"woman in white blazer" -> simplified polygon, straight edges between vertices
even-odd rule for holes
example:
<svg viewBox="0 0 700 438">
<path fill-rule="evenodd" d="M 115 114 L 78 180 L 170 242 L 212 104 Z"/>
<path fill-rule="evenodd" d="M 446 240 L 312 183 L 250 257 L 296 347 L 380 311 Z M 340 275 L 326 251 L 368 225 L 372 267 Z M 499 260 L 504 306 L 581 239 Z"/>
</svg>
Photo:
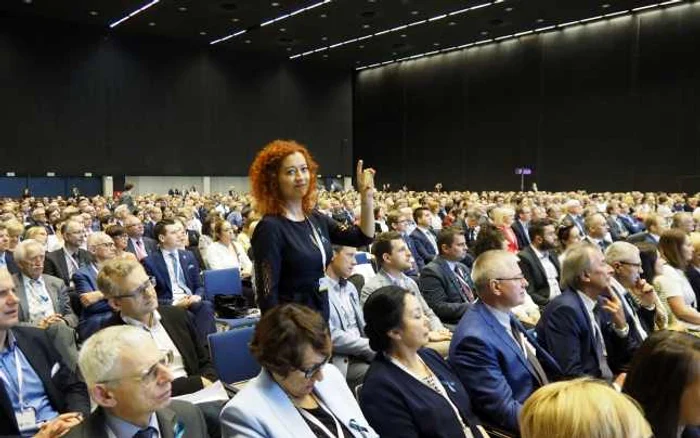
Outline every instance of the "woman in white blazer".
<svg viewBox="0 0 700 438">
<path fill-rule="evenodd" d="M 374 438 L 378 436 L 368 424 L 342 375 L 333 365 L 329 364 L 332 346 L 328 326 L 318 313 L 304 306 L 293 303 L 269 309 L 258 323 L 250 346 L 251 351 L 263 368 L 261 373 L 247 384 L 242 391 L 229 401 L 221 412 L 222 436 L 226 438 L 240 437 L 251 438 Z"/>
</svg>

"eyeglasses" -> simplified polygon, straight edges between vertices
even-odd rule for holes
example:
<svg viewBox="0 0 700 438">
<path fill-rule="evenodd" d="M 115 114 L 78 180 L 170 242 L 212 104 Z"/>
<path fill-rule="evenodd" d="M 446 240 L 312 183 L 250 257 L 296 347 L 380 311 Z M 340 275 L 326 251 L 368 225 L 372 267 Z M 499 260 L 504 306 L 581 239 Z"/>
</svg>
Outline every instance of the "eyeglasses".
<svg viewBox="0 0 700 438">
<path fill-rule="evenodd" d="M 621 264 L 632 266 L 637 268 L 641 268 L 642 266 L 642 264 L 640 263 L 635 263 L 623 261 L 619 261 L 620 265 Z"/>
<path fill-rule="evenodd" d="M 104 242 L 94 245 L 97 247 L 113 247 L 115 246 L 114 242 Z"/>
<path fill-rule="evenodd" d="M 304 373 L 304 377 L 307 379 L 311 379 L 322 367 L 330 361 L 331 357 L 330 355 L 329 355 L 325 357 L 323 361 L 310 367 L 306 369 L 299 368 L 297 369 L 303 373 Z"/>
<path fill-rule="evenodd" d="M 519 275 L 514 277 L 504 278 L 495 278 L 492 280 L 505 281 L 523 281 L 525 278 L 526 277 L 522 274 Z"/>
<path fill-rule="evenodd" d="M 116 378 L 103 380 L 96 383 L 104 384 L 125 379 L 139 380 L 143 385 L 149 385 L 153 383 L 157 380 L 160 367 L 169 367 L 172 363 L 174 359 L 174 354 L 172 350 L 168 350 L 157 362 L 148 368 L 137 374 L 129 376 L 124 376 Z"/>
<path fill-rule="evenodd" d="M 134 298 L 142 295 L 148 290 L 152 287 L 155 287 L 157 283 L 156 278 L 151 275 L 146 282 L 145 282 L 137 288 L 130 292 L 129 293 L 115 296 L 112 298 Z"/>
</svg>

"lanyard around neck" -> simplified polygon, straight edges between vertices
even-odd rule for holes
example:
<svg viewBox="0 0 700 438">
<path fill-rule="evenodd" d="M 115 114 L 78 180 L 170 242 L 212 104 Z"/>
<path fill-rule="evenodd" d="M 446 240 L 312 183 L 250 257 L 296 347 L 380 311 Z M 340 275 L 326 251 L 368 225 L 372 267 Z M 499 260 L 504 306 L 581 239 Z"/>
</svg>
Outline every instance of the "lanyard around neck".
<svg viewBox="0 0 700 438">
<path fill-rule="evenodd" d="M 318 404 L 321 409 L 333 419 L 335 425 L 336 431 L 335 435 L 319 420 L 314 416 L 302 408 L 298 408 L 301 415 L 308 421 L 312 423 L 316 426 L 325 434 L 330 438 L 342 438 L 344 437 L 340 423 L 327 406 L 318 398 L 314 397 Z"/>
<path fill-rule="evenodd" d="M 321 238 L 314 224 L 307 215 L 306 219 L 312 231 L 311 239 L 314 244 L 319 250 L 321 254 L 322 260 L 322 271 L 325 272 L 326 266 L 327 258 L 324 246 Z"/>
<path fill-rule="evenodd" d="M 18 393 L 19 408 L 22 409 L 24 405 L 23 400 L 22 392 L 23 382 L 23 371 L 21 365 L 19 357 L 18 348 L 16 344 L 14 347 L 14 358 L 16 371 L 17 375 L 18 385 L 17 389 Z M 11 386 L 10 381 L 11 376 L 7 375 L 2 371 L 0 371 L 0 377 L 8 386 L 8 391 Z"/>
</svg>

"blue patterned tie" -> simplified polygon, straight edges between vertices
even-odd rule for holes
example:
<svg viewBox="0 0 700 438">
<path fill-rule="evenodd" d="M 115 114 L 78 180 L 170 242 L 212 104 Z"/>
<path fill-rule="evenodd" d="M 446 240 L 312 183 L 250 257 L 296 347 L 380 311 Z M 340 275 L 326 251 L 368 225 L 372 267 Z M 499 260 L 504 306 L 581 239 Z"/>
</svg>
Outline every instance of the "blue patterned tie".
<svg viewBox="0 0 700 438">
<path fill-rule="evenodd" d="M 157 430 L 153 427 L 148 427 L 146 428 L 138 431 L 137 433 L 133 435 L 133 438 L 152 438 L 156 436 Z"/>
</svg>

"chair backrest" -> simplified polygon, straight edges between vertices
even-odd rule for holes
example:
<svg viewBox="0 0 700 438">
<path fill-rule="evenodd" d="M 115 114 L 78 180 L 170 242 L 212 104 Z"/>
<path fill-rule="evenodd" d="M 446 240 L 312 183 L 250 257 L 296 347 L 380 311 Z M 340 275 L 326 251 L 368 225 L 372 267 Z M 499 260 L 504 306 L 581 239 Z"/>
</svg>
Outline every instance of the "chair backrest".
<svg viewBox="0 0 700 438">
<path fill-rule="evenodd" d="M 221 381 L 227 383 L 234 383 L 253 378 L 259 373 L 261 368 L 249 351 L 249 344 L 254 331 L 255 326 L 249 326 L 212 334 L 208 336 L 211 355 L 214 366 Z"/>
<path fill-rule="evenodd" d="M 238 268 L 227 268 L 229 269 L 211 270 L 207 270 L 203 271 L 203 280 L 205 292 L 205 298 L 213 301 L 215 295 L 219 294 L 228 295 L 242 295 L 242 285 L 239 270 Z"/>
</svg>

